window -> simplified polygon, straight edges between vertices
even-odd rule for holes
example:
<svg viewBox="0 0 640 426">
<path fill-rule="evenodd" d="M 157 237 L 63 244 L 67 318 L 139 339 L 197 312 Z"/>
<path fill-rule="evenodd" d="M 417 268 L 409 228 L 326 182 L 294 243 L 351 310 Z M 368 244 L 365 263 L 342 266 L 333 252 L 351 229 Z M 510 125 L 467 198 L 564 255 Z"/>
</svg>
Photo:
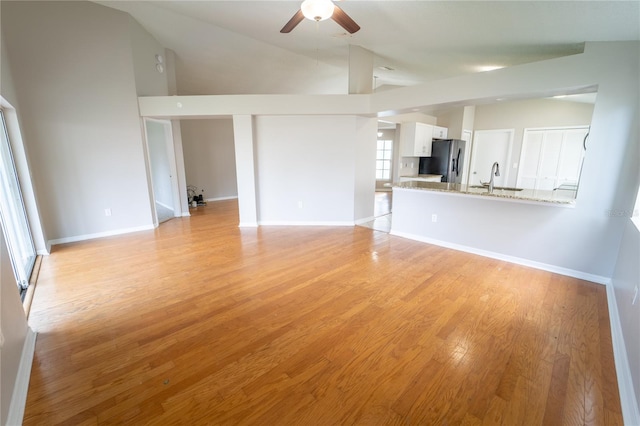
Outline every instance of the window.
<svg viewBox="0 0 640 426">
<path fill-rule="evenodd" d="M 36 255 L 23 202 L 10 144 L 4 114 L 0 109 L 0 220 L 15 274 L 22 296 L 28 285 L 29 280 L 35 261 Z"/>
<path fill-rule="evenodd" d="M 377 143 L 376 168 L 376 180 L 391 180 L 391 168 L 393 145 L 393 140 L 378 140 Z"/>
</svg>

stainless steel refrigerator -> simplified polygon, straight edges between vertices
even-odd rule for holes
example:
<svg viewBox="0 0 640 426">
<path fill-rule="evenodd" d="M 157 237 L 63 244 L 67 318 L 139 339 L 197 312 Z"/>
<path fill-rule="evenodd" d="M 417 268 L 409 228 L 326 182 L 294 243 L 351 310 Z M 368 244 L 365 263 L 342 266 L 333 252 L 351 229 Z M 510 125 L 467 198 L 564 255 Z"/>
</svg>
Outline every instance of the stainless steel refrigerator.
<svg viewBox="0 0 640 426">
<path fill-rule="evenodd" d="M 465 141 L 454 139 L 434 139 L 432 142 L 432 152 L 430 157 L 421 157 L 419 164 L 419 174 L 431 174 L 442 175 L 442 182 L 457 183 L 462 183 L 462 176 L 464 164 L 465 150 Z"/>
</svg>

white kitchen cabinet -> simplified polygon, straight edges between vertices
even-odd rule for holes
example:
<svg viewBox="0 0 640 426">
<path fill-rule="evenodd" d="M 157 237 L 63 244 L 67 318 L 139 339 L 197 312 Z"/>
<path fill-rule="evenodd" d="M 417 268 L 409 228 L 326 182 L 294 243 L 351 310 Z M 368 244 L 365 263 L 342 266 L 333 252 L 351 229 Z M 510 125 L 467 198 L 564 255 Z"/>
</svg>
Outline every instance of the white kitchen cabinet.
<svg viewBox="0 0 640 426">
<path fill-rule="evenodd" d="M 446 139 L 448 134 L 448 129 L 444 127 L 437 126 L 433 126 L 433 129 L 432 138 L 442 139 Z"/>
<path fill-rule="evenodd" d="M 400 156 L 405 157 L 426 157 L 431 155 L 431 146 L 433 135 L 433 126 L 423 123 L 409 122 L 407 123 L 402 123 L 400 131 Z"/>
</svg>

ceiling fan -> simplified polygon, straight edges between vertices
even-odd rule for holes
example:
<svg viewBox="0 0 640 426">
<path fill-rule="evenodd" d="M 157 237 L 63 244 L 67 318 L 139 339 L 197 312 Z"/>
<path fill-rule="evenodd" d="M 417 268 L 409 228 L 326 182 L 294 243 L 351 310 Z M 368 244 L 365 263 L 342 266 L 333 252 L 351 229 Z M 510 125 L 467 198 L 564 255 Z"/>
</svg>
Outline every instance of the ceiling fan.
<svg viewBox="0 0 640 426">
<path fill-rule="evenodd" d="M 290 33 L 305 17 L 310 20 L 321 21 L 330 18 L 332 19 L 347 31 L 352 34 L 360 30 L 360 26 L 339 7 L 330 0 L 304 0 L 299 11 L 290 19 L 280 31 L 282 33 Z"/>
</svg>

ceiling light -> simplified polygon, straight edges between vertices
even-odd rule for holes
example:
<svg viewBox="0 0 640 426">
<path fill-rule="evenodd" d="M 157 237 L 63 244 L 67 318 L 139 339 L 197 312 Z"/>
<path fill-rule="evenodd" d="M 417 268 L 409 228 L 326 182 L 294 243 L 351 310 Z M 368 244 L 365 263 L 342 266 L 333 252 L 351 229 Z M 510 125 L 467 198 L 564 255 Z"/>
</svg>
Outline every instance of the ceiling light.
<svg viewBox="0 0 640 426">
<path fill-rule="evenodd" d="M 377 131 L 377 136 L 380 137 L 384 136 L 383 135 L 383 132 L 379 131 L 378 133 Z"/>
<path fill-rule="evenodd" d="M 382 66 L 378 67 L 379 69 L 387 71 L 394 71 L 394 68 L 392 68 L 388 66 Z"/>
<path fill-rule="evenodd" d="M 504 68 L 504 66 L 498 65 L 480 65 L 482 66 L 477 66 L 475 67 L 476 71 L 480 72 L 484 72 L 491 71 Z"/>
<path fill-rule="evenodd" d="M 331 0 L 305 0 L 301 6 L 301 10 L 304 16 L 308 19 L 318 21 L 326 20 L 332 16 L 335 7 Z"/>
</svg>

